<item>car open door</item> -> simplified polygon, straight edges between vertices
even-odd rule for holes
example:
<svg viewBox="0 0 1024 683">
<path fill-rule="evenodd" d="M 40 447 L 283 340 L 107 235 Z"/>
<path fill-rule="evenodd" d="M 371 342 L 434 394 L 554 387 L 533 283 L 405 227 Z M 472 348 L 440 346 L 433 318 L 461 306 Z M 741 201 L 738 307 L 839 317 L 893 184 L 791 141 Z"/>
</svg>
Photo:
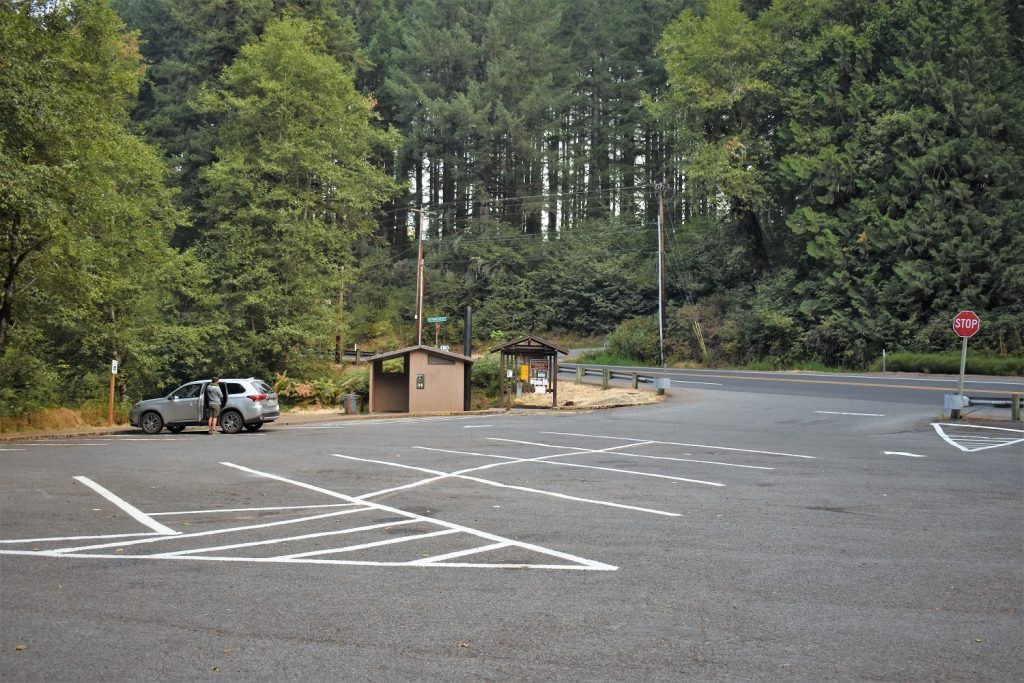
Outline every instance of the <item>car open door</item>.
<svg viewBox="0 0 1024 683">
<path fill-rule="evenodd" d="M 205 381 L 187 383 L 170 394 L 164 417 L 165 424 L 184 423 L 197 423 L 202 421 L 204 406 L 205 408 L 204 393 Z"/>
</svg>

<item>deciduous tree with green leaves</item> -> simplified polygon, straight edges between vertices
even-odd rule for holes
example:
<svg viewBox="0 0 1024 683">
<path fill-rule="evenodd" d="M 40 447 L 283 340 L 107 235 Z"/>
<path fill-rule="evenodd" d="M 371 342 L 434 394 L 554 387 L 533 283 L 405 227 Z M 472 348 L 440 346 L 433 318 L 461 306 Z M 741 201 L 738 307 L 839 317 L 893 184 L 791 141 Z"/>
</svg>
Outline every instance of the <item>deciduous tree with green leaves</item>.
<svg viewBox="0 0 1024 683">
<path fill-rule="evenodd" d="M 128 115 L 143 69 L 135 41 L 104 0 L 57 3 L 8 1 L 0 4 L 0 198 L 0 219 L 3 290 L 0 294 L 0 375 L 5 412 L 45 403 L 56 395 L 84 395 L 76 390 L 84 376 L 108 366 L 111 356 L 121 358 L 128 378 L 159 374 L 159 360 L 146 359 L 145 347 L 168 323 L 163 316 L 179 255 L 167 246 L 169 234 L 181 218 L 171 206 L 171 193 L 165 185 L 165 169 L 155 152 L 129 131 Z"/>
</svg>

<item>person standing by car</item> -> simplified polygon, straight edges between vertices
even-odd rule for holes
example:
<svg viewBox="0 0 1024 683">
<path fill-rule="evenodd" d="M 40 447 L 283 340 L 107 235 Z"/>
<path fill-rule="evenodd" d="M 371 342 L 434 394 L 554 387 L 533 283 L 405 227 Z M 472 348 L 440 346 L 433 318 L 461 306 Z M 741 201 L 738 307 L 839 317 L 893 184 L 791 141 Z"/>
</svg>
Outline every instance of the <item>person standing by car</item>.
<svg viewBox="0 0 1024 683">
<path fill-rule="evenodd" d="M 213 434 L 218 421 L 222 402 L 222 391 L 220 386 L 218 377 L 214 377 L 211 382 L 206 388 L 206 398 L 210 416 L 208 422 L 208 429 L 210 434 Z"/>
</svg>

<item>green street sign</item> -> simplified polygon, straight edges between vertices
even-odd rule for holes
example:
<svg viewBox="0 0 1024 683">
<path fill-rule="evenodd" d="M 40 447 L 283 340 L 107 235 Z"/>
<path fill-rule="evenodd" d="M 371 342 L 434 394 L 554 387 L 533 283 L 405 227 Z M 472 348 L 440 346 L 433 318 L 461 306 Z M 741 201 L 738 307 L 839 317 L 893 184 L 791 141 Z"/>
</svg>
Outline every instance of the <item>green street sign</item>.
<svg viewBox="0 0 1024 683">
<path fill-rule="evenodd" d="M 433 317 L 428 317 L 427 320 L 428 323 L 439 323 L 445 322 L 449 319 L 444 316 L 437 316 Z"/>
</svg>

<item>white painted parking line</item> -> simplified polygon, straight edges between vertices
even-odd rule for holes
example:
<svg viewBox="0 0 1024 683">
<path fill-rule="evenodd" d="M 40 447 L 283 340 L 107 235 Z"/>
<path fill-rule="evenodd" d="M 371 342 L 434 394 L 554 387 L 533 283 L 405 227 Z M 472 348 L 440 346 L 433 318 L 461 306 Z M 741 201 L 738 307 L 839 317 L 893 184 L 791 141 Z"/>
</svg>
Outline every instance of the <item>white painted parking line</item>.
<svg viewBox="0 0 1024 683">
<path fill-rule="evenodd" d="M 750 465 L 717 461 L 713 461 L 689 458 L 684 458 L 672 456 L 660 456 L 632 453 L 624 451 L 616 451 L 617 454 L 629 457 L 644 459 L 649 459 L 664 460 L 678 462 L 682 462 L 739 468 L 760 470 L 767 471 L 774 471 L 775 467 Z"/>
<path fill-rule="evenodd" d="M 928 456 L 904 452 L 883 451 L 883 455 L 897 455 L 916 458 L 925 458 Z"/>
<path fill-rule="evenodd" d="M 849 416 L 882 417 L 886 416 L 883 414 L 850 412 L 828 411 L 816 410 L 815 413 L 820 414 L 832 415 Z"/>
<path fill-rule="evenodd" d="M 358 499 L 363 500 L 401 490 L 406 490 L 447 478 L 462 479 L 495 487 L 543 495 L 567 500 L 659 515 L 675 517 L 682 516 L 677 513 L 611 502 L 579 497 L 546 490 L 532 488 L 506 484 L 492 480 L 469 476 L 458 473 L 448 473 L 430 469 L 397 463 L 361 458 L 339 454 L 331 454 L 335 457 L 413 470 L 438 475 L 430 478 L 407 484 L 362 495 Z M 483 455 L 463 452 L 460 454 L 475 455 Z M 474 471 L 481 468 L 474 468 L 466 471 Z"/>
<path fill-rule="evenodd" d="M 266 540 L 239 543 L 217 546 L 205 547 L 161 553 L 157 556 L 161 557 L 188 556 L 243 548 L 247 548 L 303 540 L 356 533 L 364 531 L 413 523 L 416 520 L 395 520 L 387 522 L 364 526 L 344 529 L 282 537 Z M 364 509 L 351 511 L 357 512 L 366 511 Z M 282 560 L 290 556 L 281 556 Z"/>
<path fill-rule="evenodd" d="M 87 486 L 120 508 L 134 519 L 147 527 L 160 534 L 173 535 L 177 535 L 181 533 L 158 522 L 150 517 L 134 506 L 128 503 L 111 492 L 102 486 L 83 476 L 75 476 L 74 479 Z"/>
<path fill-rule="evenodd" d="M 569 453 L 563 453 L 535 458 L 515 458 L 511 456 L 505 456 L 477 453 L 461 452 L 461 454 L 482 456 L 510 461 L 502 464 L 531 463 L 605 471 L 621 474 L 665 479 L 716 487 L 723 487 L 722 483 L 675 476 L 643 472 L 625 469 L 556 461 L 552 461 L 553 458 L 566 457 L 572 455 L 580 455 L 612 452 L 612 448 L 598 451 L 568 447 L 574 450 Z M 553 448 L 566 448 L 548 444 L 543 444 L 507 439 L 497 439 L 493 440 L 517 443 L 526 445 L 545 446 Z M 419 449 L 453 453 L 458 451 L 420 447 L 415 447 Z"/>
<path fill-rule="evenodd" d="M 349 503 L 310 505 L 243 508 L 229 508 L 183 511 L 161 512 L 153 512 L 147 513 L 151 516 L 177 516 L 203 514 L 232 513 L 245 512 L 279 511 L 332 508 L 349 507 L 354 504 Z"/>
<path fill-rule="evenodd" d="M 407 491 L 449 478 L 561 500 L 659 516 L 680 517 L 679 513 L 500 482 L 479 475 L 488 470 L 518 464 L 541 464 L 714 487 L 724 487 L 722 482 L 587 463 L 588 456 L 600 455 L 769 471 L 774 467 L 691 457 L 680 448 L 651 448 L 669 446 L 814 459 L 814 456 L 739 448 L 587 434 L 541 432 L 578 438 L 562 439 L 575 445 L 480 436 L 481 441 L 510 444 L 505 450 L 513 455 L 412 446 L 417 451 L 486 458 L 492 462 L 451 472 L 406 464 L 339 454 L 332 457 L 422 473 L 420 480 L 359 495 L 350 495 L 307 482 L 229 462 L 220 464 L 245 473 L 297 487 L 336 499 L 335 503 L 164 511 L 144 513 L 85 477 L 74 477 L 113 502 L 156 533 L 60 537 L 3 541 L 6 547 L 16 543 L 41 545 L 31 550 L 0 550 L 0 554 L 32 555 L 37 557 L 147 559 L 397 567 L 532 568 L 612 571 L 615 566 L 392 507 L 372 500 L 397 491 Z M 237 517 L 257 512 L 280 513 L 270 521 L 184 533 L 158 523 L 156 516 L 204 516 L 204 520 L 238 525 Z M 404 418 L 366 422 L 346 421 L 339 426 L 409 424 L 470 419 L 477 416 L 446 416 L 411 420 Z M 382 547 L 394 548 L 388 554 L 401 553 L 395 561 L 360 560 L 359 552 Z M 440 546 L 429 539 L 463 534 L 472 538 L 469 544 L 460 535 L 455 542 Z M 525 450 L 547 449 L 547 454 L 530 457 L 514 457 Z M 404 533 L 388 534 L 384 528 L 415 524 Z M 476 423 L 460 425 L 464 429 L 490 428 L 493 424 Z M 323 522 L 346 516 L 351 525 Z M 275 557 L 253 557 L 246 549 L 271 548 L 253 553 Z M 531 557 L 523 552 L 543 556 L 540 562 L 528 563 Z M 645 451 L 676 453 L 672 455 L 649 454 Z M 436 549 L 438 554 L 428 555 L 422 550 Z M 587 449 L 580 443 L 604 446 Z M 156 544 L 174 540 L 174 546 Z M 299 516 L 287 520 L 288 512 Z M 516 553 L 497 552 L 512 548 Z M 361 531 L 370 537 L 355 537 Z M 486 562 L 488 552 L 494 561 Z"/>
<path fill-rule="evenodd" d="M 696 463 L 764 470 L 774 470 L 774 467 L 759 466 L 684 458 L 669 456 L 658 456 L 630 453 L 613 449 L 606 449 L 596 450 L 580 447 L 566 446 L 499 438 L 490 436 L 490 440 L 511 442 L 550 448 L 572 448 L 574 453 L 560 455 L 596 453 L 596 454 L 612 452 L 614 450 L 617 454 L 631 457 Z M 640 446 L 662 443 L 654 441 L 640 441 L 627 445 Z M 508 457 L 506 456 L 493 456 L 497 457 Z M 545 456 L 549 457 L 560 457 L 558 456 Z"/>
<path fill-rule="evenodd" d="M 652 441 L 640 439 L 576 433 L 554 432 L 540 432 L 546 434 L 594 438 L 601 439 L 620 440 L 629 441 L 635 443 L 644 443 L 669 445 L 725 451 L 740 452 L 807 459 L 816 459 L 816 456 L 742 448 L 729 447 L 704 444 L 687 443 L 663 441 Z"/>
<path fill-rule="evenodd" d="M 331 496 L 353 502 L 363 502 L 377 510 L 408 518 L 449 529 L 454 529 L 493 542 L 505 542 L 519 548 L 565 560 L 586 569 L 607 571 L 617 569 L 617 567 L 532 544 L 511 539 L 443 520 L 428 517 L 382 504 L 363 500 L 311 484 L 227 462 L 223 462 L 224 465 L 249 473 L 311 490 L 319 491 Z M 510 566 L 529 566 L 533 567 L 537 565 L 471 565 L 474 566 L 487 567 Z M 449 566 L 444 563 L 435 563 L 431 566 Z M 320 560 L 320 562 L 334 563 L 334 560 Z M 406 565 L 410 563 L 383 563 Z"/>
<path fill-rule="evenodd" d="M 178 541 L 188 539 L 231 533 L 254 530 L 301 523 L 358 512 L 362 510 L 345 510 L 306 517 L 258 524 L 188 533 L 175 532 L 175 536 L 164 535 L 124 542 L 100 544 L 85 546 L 58 548 L 54 550 L 41 552 L 52 555 L 62 555 L 79 553 L 88 550 L 97 550 L 107 548 L 122 548 L 128 546 L 153 543 L 170 540 Z"/>
<path fill-rule="evenodd" d="M 434 422 L 461 421 L 484 418 L 484 415 L 456 415 L 454 416 L 441 416 L 390 418 L 351 420 L 342 420 L 312 424 L 296 425 L 295 429 L 332 429 L 402 425 L 413 425 Z"/>
<path fill-rule="evenodd" d="M 442 555 L 425 558 L 411 562 L 412 565 L 428 565 L 446 561 L 458 557 L 462 557 L 473 554 L 477 554 L 503 548 L 509 547 L 509 544 L 505 542 L 500 542 L 489 545 L 449 553 Z"/>
<path fill-rule="evenodd" d="M 106 540 L 120 538 L 161 537 L 166 537 L 166 534 L 153 532 L 146 533 L 116 534 L 94 535 L 86 535 L 55 537 L 47 537 L 20 539 L 10 539 L 0 540 L 0 544 L 21 544 L 51 542 L 65 542 L 83 540 Z"/>
<path fill-rule="evenodd" d="M 931 423 L 938 435 L 949 444 L 965 452 L 973 452 L 1024 443 L 1024 430 L 955 423 Z"/>
<path fill-rule="evenodd" d="M 277 559 L 287 560 L 349 552 L 388 545 L 459 533 L 461 531 L 454 529 L 442 529 L 442 530 L 370 542 L 326 550 L 314 551 L 278 557 Z M 408 520 L 400 523 L 413 523 L 417 520 Z"/>
</svg>

